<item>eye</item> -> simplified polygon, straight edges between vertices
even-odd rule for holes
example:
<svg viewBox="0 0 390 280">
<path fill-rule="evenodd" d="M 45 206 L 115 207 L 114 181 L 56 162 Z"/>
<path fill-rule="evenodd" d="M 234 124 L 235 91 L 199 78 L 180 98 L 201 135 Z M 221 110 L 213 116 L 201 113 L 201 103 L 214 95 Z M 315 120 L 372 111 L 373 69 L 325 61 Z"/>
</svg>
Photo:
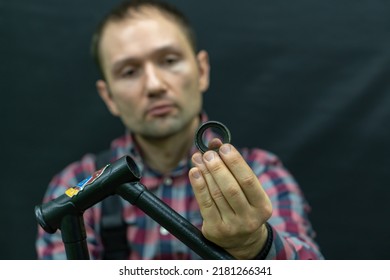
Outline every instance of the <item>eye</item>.
<svg viewBox="0 0 390 280">
<path fill-rule="evenodd" d="M 168 66 L 173 65 L 179 61 L 179 57 L 175 55 L 168 55 L 166 56 L 165 56 L 163 60 L 163 64 Z"/>
<path fill-rule="evenodd" d="M 131 77 L 135 75 L 137 71 L 136 68 L 131 67 L 128 67 L 124 68 L 121 72 L 121 76 L 124 77 Z"/>
</svg>

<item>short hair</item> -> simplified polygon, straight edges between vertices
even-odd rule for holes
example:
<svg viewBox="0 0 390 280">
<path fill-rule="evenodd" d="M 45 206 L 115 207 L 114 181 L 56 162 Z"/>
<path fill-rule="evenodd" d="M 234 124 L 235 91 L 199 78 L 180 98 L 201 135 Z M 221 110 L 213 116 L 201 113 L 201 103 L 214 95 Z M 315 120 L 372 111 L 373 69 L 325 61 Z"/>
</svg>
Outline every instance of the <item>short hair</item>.
<svg viewBox="0 0 390 280">
<path fill-rule="evenodd" d="M 189 42 L 192 49 L 196 54 L 197 50 L 195 32 L 188 19 L 184 14 L 171 4 L 165 2 L 154 0 L 129 0 L 122 2 L 111 10 L 99 23 L 93 35 L 91 45 L 91 53 L 94 60 L 98 67 L 103 78 L 104 74 L 100 54 L 100 46 L 102 34 L 107 24 L 111 22 L 118 22 L 126 19 L 130 19 L 137 13 L 142 12 L 142 9 L 149 8 L 155 9 L 165 16 L 167 16 L 179 25 L 182 29 Z"/>
</svg>

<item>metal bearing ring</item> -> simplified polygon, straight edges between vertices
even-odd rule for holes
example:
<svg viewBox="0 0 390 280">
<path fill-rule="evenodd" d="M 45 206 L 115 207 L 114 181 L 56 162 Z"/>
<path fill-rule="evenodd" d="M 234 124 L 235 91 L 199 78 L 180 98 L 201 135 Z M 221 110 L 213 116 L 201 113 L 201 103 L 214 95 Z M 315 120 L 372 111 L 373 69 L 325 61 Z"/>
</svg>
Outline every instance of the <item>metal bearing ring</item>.
<svg viewBox="0 0 390 280">
<path fill-rule="evenodd" d="M 231 141 L 231 134 L 229 130 L 225 125 L 220 122 L 216 121 L 208 121 L 204 123 L 198 128 L 198 129 L 195 135 L 195 144 L 199 150 L 203 153 L 210 149 L 208 147 L 203 141 L 203 135 L 205 131 L 209 128 L 213 128 L 221 132 L 222 142 L 225 143 L 230 143 Z"/>
</svg>

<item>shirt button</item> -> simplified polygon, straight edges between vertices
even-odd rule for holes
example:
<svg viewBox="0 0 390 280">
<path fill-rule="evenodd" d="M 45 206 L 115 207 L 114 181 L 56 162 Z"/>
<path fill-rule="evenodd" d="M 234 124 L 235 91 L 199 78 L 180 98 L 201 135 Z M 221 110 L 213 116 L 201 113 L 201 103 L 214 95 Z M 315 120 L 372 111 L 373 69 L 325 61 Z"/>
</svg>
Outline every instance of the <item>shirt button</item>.
<svg viewBox="0 0 390 280">
<path fill-rule="evenodd" d="M 172 178 L 168 177 L 167 176 L 164 180 L 164 185 L 171 186 L 173 181 L 172 182 Z"/>
<path fill-rule="evenodd" d="M 160 227 L 160 234 L 164 236 L 168 235 L 169 234 L 168 229 L 167 231 L 164 227 Z"/>
</svg>

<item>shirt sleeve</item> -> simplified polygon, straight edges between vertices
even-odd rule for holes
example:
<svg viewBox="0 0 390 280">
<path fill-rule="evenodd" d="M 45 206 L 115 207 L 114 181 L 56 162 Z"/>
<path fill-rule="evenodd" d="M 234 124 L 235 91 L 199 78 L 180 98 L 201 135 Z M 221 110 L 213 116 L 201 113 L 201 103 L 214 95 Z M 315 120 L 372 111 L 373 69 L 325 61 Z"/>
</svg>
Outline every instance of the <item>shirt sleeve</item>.
<svg viewBox="0 0 390 280">
<path fill-rule="evenodd" d="M 292 176 L 284 167 L 278 158 L 274 155 L 261 150 L 255 150 L 248 155 L 249 162 L 251 166 L 269 197 L 273 207 L 273 212 L 271 217 L 268 222 L 272 228 L 273 234 L 273 242 L 266 259 L 324 259 L 315 240 L 315 233 L 309 220 L 308 216 L 310 208 L 300 188 Z"/>
<path fill-rule="evenodd" d="M 64 194 L 67 189 L 74 186 L 79 182 L 88 177 L 95 171 L 95 165 L 94 156 L 90 155 L 85 155 L 81 161 L 73 163 L 68 166 L 60 173 L 55 176 L 51 181 L 44 195 L 43 203 L 50 201 Z M 47 260 L 54 259 L 65 259 L 67 258 L 60 230 L 58 230 L 52 234 L 46 232 L 38 225 L 38 233 L 36 241 L 36 249 L 38 259 L 43 259 Z M 91 259 L 98 258 L 99 254 L 102 250 L 100 243 L 100 241 L 95 233 L 97 230 L 97 223 L 99 211 L 99 207 L 91 207 L 84 212 L 83 216 L 87 238 L 87 244 Z"/>
</svg>

